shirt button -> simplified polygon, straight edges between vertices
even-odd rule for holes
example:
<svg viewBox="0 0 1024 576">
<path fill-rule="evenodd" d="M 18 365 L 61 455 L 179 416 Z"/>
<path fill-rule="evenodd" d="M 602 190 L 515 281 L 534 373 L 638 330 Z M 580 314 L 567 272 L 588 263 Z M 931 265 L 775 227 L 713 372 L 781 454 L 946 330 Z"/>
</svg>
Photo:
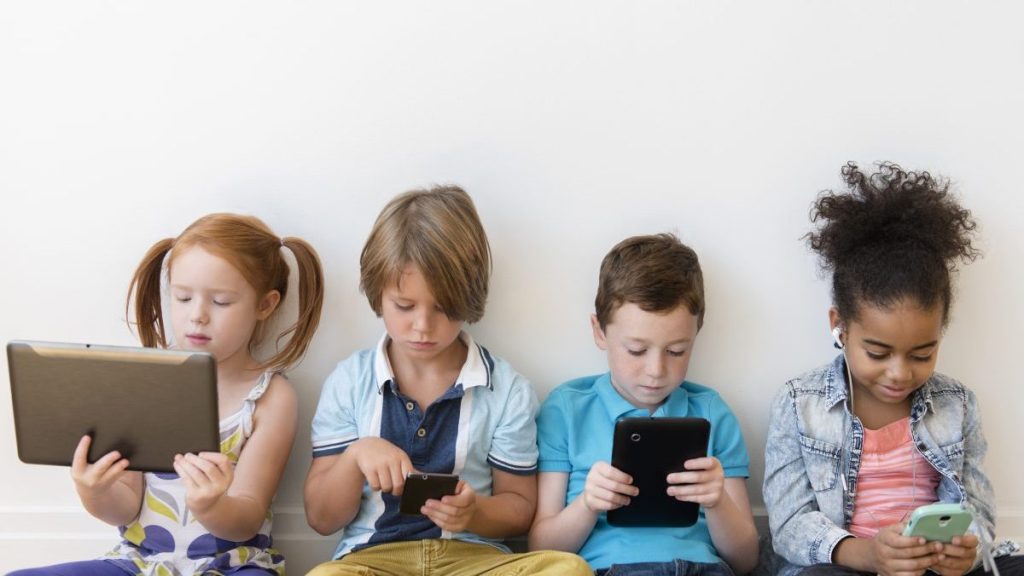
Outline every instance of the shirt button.
<svg viewBox="0 0 1024 576">
<path fill-rule="evenodd" d="M 426 430 L 423 428 L 419 428 L 416 433 L 416 434 L 419 438 L 423 438 L 426 434 Z"/>
<path fill-rule="evenodd" d="M 408 411 L 412 411 L 414 408 L 414 403 L 412 402 L 407 402 L 405 406 L 406 407 Z"/>
</svg>

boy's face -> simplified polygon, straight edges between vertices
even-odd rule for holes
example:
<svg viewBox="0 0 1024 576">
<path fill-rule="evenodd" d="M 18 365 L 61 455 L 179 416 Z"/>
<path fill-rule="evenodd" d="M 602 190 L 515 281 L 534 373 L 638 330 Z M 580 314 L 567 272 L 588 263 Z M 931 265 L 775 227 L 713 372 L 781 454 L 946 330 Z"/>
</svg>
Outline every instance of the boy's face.
<svg viewBox="0 0 1024 576">
<path fill-rule="evenodd" d="M 426 280 L 417 266 L 411 265 L 403 270 L 398 280 L 387 285 L 382 292 L 382 316 L 386 330 L 392 341 L 388 351 L 393 360 L 400 359 L 410 360 L 414 362 L 431 361 L 444 358 L 445 354 L 459 353 L 451 346 L 458 338 L 464 322 L 450 319 L 437 303 Z"/>
<path fill-rule="evenodd" d="M 595 342 L 599 348 L 606 351 L 613 385 L 622 397 L 638 408 L 654 411 L 684 381 L 698 330 L 698 319 L 683 304 L 667 312 L 646 312 L 634 303 L 625 303 L 613 312 L 605 330 L 601 329 L 596 317 L 592 315 L 591 319 Z"/>
</svg>

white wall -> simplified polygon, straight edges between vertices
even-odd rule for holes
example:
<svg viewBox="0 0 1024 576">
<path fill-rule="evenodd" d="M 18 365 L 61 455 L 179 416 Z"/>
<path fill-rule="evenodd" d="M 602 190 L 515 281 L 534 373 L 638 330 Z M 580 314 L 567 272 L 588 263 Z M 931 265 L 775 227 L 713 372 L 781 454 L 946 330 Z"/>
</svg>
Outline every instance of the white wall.
<svg viewBox="0 0 1024 576">
<path fill-rule="evenodd" d="M 707 280 L 709 311 L 690 377 L 719 388 L 740 417 L 752 457 L 751 492 L 759 507 L 768 399 L 785 379 L 827 360 L 833 355 L 826 324 L 829 292 L 800 236 L 808 230 L 807 211 L 817 191 L 836 186 L 843 162 L 889 159 L 950 175 L 981 222 L 986 258 L 965 269 L 939 367 L 972 385 L 980 397 L 990 448 L 987 467 L 996 490 L 1001 533 L 1024 537 L 1024 497 L 1017 488 L 1024 469 L 1018 420 L 1024 396 L 1017 368 L 1021 341 L 1024 221 L 1018 169 L 1024 146 L 1024 40 L 1018 29 L 1024 10 L 1019 3 L 907 2 L 498 2 L 85 2 L 68 0 L 0 3 L 0 255 L 0 341 L 22 338 L 132 344 L 123 316 L 126 285 L 141 253 L 158 238 L 175 235 L 202 213 L 224 210 L 261 215 L 279 234 L 304 236 L 318 248 L 326 265 L 329 291 L 321 328 L 305 363 L 290 374 L 301 396 L 300 436 L 277 500 L 279 543 L 297 574 L 327 557 L 332 541 L 313 537 L 301 514 L 301 486 L 309 460 L 308 428 L 321 382 L 336 361 L 376 340 L 382 328 L 358 292 L 358 253 L 376 213 L 394 193 L 436 182 L 459 182 L 475 197 L 494 250 L 495 272 L 487 316 L 472 333 L 532 379 L 542 397 L 562 380 L 605 368 L 588 329 L 599 260 L 611 245 L 627 235 L 674 230 L 701 255 Z M 116 534 L 81 514 L 66 468 L 23 465 L 17 460 L 8 394 L 0 394 L 0 562 L 7 568 L 83 557 L 106 549 Z"/>
</svg>

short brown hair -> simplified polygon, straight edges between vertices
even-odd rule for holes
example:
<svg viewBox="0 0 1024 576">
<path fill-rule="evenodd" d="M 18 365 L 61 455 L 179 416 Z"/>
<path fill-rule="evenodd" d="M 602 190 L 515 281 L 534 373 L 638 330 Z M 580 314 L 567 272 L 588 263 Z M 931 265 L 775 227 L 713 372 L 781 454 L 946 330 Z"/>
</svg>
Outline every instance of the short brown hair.
<svg viewBox="0 0 1024 576">
<path fill-rule="evenodd" d="M 698 317 L 698 330 L 703 324 L 705 305 L 702 273 L 696 253 L 684 244 L 673 234 L 663 233 L 655 235 L 634 236 L 620 242 L 606 255 L 601 264 L 597 296 L 595 301 L 596 315 L 602 331 L 610 323 L 613 312 L 625 303 L 634 303 L 646 312 L 662 312 L 672 310 L 684 303 L 690 312 Z"/>
<path fill-rule="evenodd" d="M 491 269 L 491 253 L 487 238 L 472 200 L 462 188 L 449 185 L 409 191 L 393 198 L 380 213 L 363 248 L 360 259 L 360 286 L 377 316 L 382 315 L 382 294 L 385 287 L 399 279 L 403 269 L 410 265 L 417 266 L 425 278 L 435 299 L 449 318 L 472 323 L 482 318 L 485 309 Z"/>
</svg>

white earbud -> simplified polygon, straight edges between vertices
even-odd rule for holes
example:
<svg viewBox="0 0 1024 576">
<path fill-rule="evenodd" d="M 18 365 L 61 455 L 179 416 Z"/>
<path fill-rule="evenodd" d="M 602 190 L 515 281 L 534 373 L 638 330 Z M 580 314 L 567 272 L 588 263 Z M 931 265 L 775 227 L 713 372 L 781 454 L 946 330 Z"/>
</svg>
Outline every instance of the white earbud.
<svg viewBox="0 0 1024 576">
<path fill-rule="evenodd" d="M 835 342 L 835 346 L 839 349 L 843 349 L 844 345 L 842 339 L 843 330 L 841 326 L 837 326 L 832 329 L 831 333 Z"/>
</svg>

